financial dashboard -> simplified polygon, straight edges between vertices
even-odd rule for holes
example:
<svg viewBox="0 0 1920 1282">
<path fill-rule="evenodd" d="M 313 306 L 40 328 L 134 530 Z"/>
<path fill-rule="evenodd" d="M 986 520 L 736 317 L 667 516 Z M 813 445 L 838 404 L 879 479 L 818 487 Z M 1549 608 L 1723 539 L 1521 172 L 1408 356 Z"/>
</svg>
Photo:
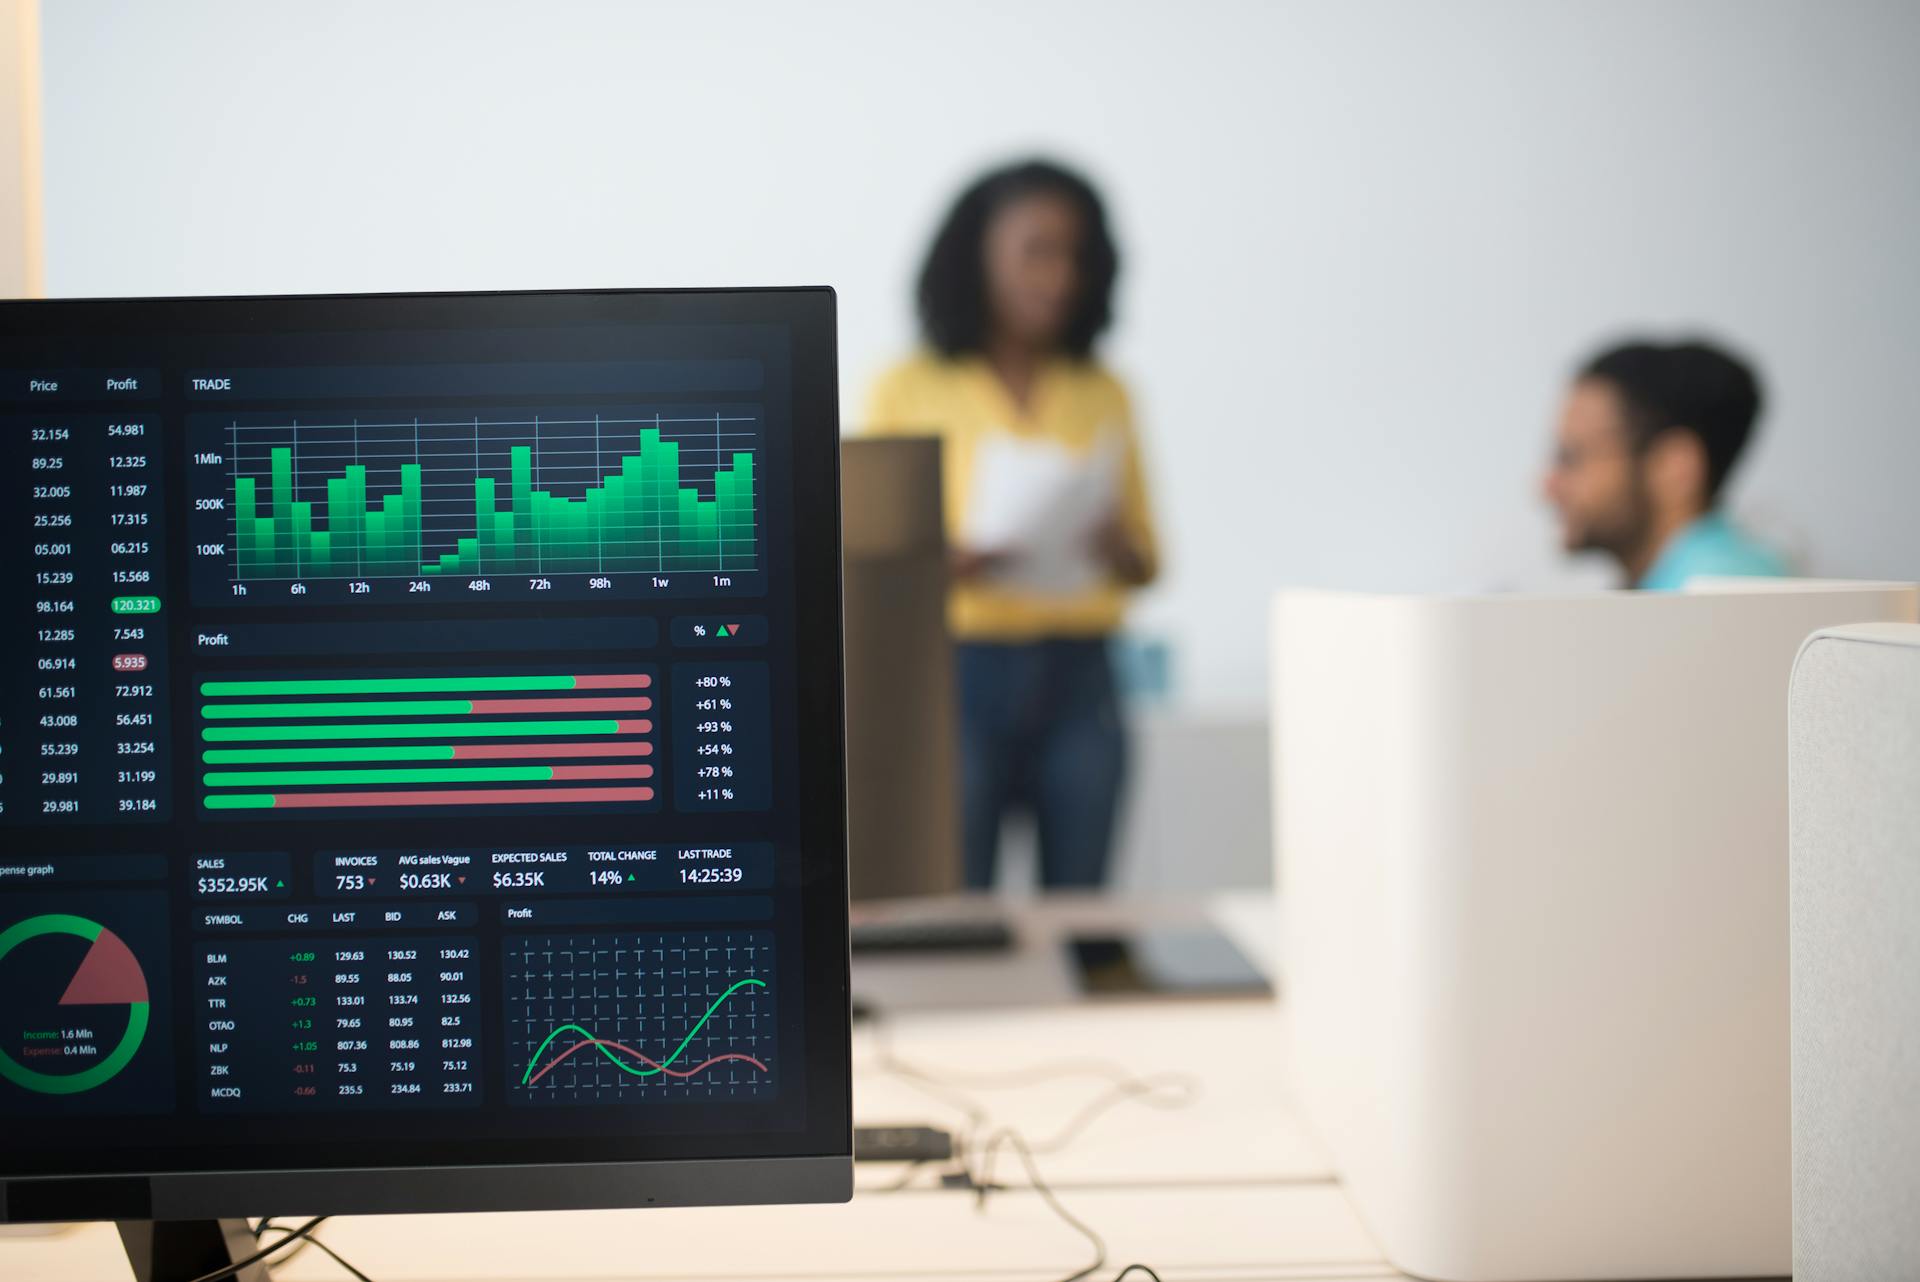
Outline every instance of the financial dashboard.
<svg viewBox="0 0 1920 1282">
<path fill-rule="evenodd" d="M 53 303 L 12 318 L 0 376 L 0 1113 L 0 1175 L 110 1169 L 271 1166 L 290 1141 L 314 1164 L 547 1157 L 558 1143 L 583 1159 L 821 1151 L 843 1091 L 821 1033 L 845 1015 L 837 568 L 831 464 L 808 477 L 795 440 L 832 440 L 830 399 L 806 382 L 813 332 L 788 294 L 610 294 Z M 817 549 L 796 531 L 825 521 Z"/>
</svg>

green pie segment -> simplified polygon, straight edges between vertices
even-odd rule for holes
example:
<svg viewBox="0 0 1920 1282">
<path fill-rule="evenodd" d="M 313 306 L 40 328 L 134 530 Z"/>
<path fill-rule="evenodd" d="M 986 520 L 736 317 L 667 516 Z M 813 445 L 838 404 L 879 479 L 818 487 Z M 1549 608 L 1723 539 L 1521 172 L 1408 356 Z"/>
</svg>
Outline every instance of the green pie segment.
<svg viewBox="0 0 1920 1282">
<path fill-rule="evenodd" d="M 126 1027 L 115 1047 L 77 1072 L 53 1073 L 23 1064 L 0 1048 L 0 1078 L 31 1092 L 54 1095 L 76 1094 L 94 1089 L 113 1079 L 130 1063 L 142 1044 L 150 1019 L 150 1002 L 145 976 L 131 951 L 120 937 L 96 922 L 72 914 L 50 913 L 25 919 L 0 932 L 0 962 L 26 941 L 50 935 L 71 935 L 91 945 L 58 999 L 61 1007 L 125 1005 L 128 1011 Z"/>
</svg>

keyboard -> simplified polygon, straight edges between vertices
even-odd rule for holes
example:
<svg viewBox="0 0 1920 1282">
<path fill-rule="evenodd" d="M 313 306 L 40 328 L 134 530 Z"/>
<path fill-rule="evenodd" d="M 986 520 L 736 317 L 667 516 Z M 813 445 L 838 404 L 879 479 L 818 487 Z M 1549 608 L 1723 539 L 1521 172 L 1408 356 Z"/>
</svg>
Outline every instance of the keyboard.
<svg viewBox="0 0 1920 1282">
<path fill-rule="evenodd" d="M 969 916 L 944 918 L 934 917 L 855 922 L 851 928 L 851 949 L 856 953 L 979 952 L 1008 952 L 1015 944 L 1015 934 L 1007 920 L 995 917 Z"/>
</svg>

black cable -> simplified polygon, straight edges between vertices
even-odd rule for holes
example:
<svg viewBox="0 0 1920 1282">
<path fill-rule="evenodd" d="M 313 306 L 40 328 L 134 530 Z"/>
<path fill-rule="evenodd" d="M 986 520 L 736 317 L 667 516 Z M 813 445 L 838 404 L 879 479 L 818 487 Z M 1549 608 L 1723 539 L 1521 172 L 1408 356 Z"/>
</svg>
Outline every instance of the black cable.
<svg viewBox="0 0 1920 1282">
<path fill-rule="evenodd" d="M 316 1229 L 300 1240 L 298 1245 L 278 1259 L 277 1264 L 285 1264 L 309 1247 L 316 1248 L 331 1258 L 358 1282 L 374 1282 L 369 1276 L 355 1266 L 317 1236 Z M 275 1223 L 273 1217 L 265 1217 L 255 1226 L 254 1233 L 257 1241 L 265 1232 L 289 1232 L 288 1227 Z"/>
<path fill-rule="evenodd" d="M 930 1164 L 931 1159 L 921 1158 L 909 1162 L 896 1180 L 872 1189 L 871 1192 L 884 1193 L 901 1192 L 907 1190 L 921 1170 Z"/>
<path fill-rule="evenodd" d="M 1118 1082 L 1106 1092 L 1092 1100 L 1061 1129 L 1043 1140 L 1033 1141 L 1031 1146 L 1036 1153 L 1057 1152 L 1071 1144 L 1100 1117 L 1122 1103 L 1133 1101 L 1158 1109 L 1175 1109 L 1189 1106 L 1197 1095 L 1197 1085 L 1193 1079 L 1183 1074 L 1168 1073 L 1148 1076 Z M 1175 1093 L 1170 1099 L 1161 1093 L 1169 1090 Z"/>
<path fill-rule="evenodd" d="M 291 1226 L 275 1223 L 275 1217 L 268 1216 L 258 1221 L 253 1230 L 253 1234 L 257 1246 L 264 1234 L 269 1232 L 286 1233 L 290 1230 Z M 297 1257 L 310 1246 L 314 1244 L 315 1239 L 310 1235 L 299 1240 L 297 1244 L 278 1258 L 276 1264 L 283 1265 Z"/>
<path fill-rule="evenodd" d="M 892 1048 L 890 1024 L 884 1012 L 869 1006 L 867 1018 L 877 1041 L 876 1058 L 883 1069 L 957 1089 L 993 1090 L 1014 1088 L 1073 1077 L 1094 1077 L 1104 1079 L 1118 1086 L 1150 1080 L 1132 1073 L 1116 1062 L 1091 1058 L 1059 1060 L 1019 1068 L 994 1071 L 966 1071 L 946 1069 L 936 1074 L 905 1061 Z M 1180 1078 L 1197 1094 L 1197 1079 L 1178 1074 L 1155 1074 L 1160 1081 Z"/>
<path fill-rule="evenodd" d="M 244 1269 L 280 1253 L 297 1241 L 306 1240 L 328 1217 L 323 1215 L 314 1217 L 297 1227 L 285 1230 L 286 1235 L 279 1240 L 237 1261 L 193 1278 L 189 1282 L 215 1282 L 234 1277 Z"/>
<path fill-rule="evenodd" d="M 1068 1210 L 1041 1175 L 1031 1149 L 1019 1133 L 1010 1129 L 1002 1129 L 990 1138 L 982 1153 L 982 1178 L 976 1181 L 976 1207 L 983 1211 L 992 1188 L 993 1161 L 1000 1147 L 1011 1147 L 1021 1159 L 1030 1184 L 1057 1217 L 1085 1237 L 1094 1249 L 1094 1258 L 1088 1265 L 1061 1278 L 1058 1282 L 1081 1282 L 1102 1268 L 1106 1264 L 1107 1250 L 1105 1241 L 1095 1229 Z"/>
<path fill-rule="evenodd" d="M 876 1043 L 876 1060 L 881 1071 L 894 1075 L 921 1092 L 960 1112 L 967 1120 L 967 1128 L 956 1137 L 956 1152 L 963 1155 L 971 1149 L 973 1139 L 991 1120 L 990 1111 L 959 1090 L 945 1085 L 932 1075 L 925 1073 L 897 1056 L 892 1049 L 891 1026 L 881 1009 L 870 1007 L 868 1017 Z"/>
<path fill-rule="evenodd" d="M 1100 1077 L 1113 1083 L 1111 1090 L 1092 1101 L 1060 1131 L 1030 1145 L 1037 1153 L 1059 1152 L 1086 1131 L 1098 1118 L 1121 1103 L 1137 1100 L 1152 1107 L 1169 1109 L 1188 1106 L 1199 1094 L 1199 1081 L 1187 1074 L 1171 1073 L 1137 1076 L 1115 1062 L 1092 1059 L 1058 1061 L 1029 1068 L 980 1073 L 932 1072 L 907 1061 L 893 1049 L 891 1024 L 882 1008 L 869 1006 L 867 1014 L 875 1039 L 875 1058 L 879 1067 L 962 1113 L 969 1122 L 959 1141 L 967 1149 L 991 1121 L 991 1111 L 963 1091 L 963 1086 L 978 1089 L 1010 1088 L 1069 1077 Z"/>
<path fill-rule="evenodd" d="M 253 1225 L 253 1245 L 258 1246 L 262 1236 L 271 1232 L 279 1232 L 283 1234 L 292 1228 L 292 1224 L 275 1224 L 275 1217 L 268 1215 Z M 272 1262 L 277 1267 L 300 1257 L 300 1252 L 318 1243 L 320 1239 L 310 1234 L 294 1244 L 294 1249 L 283 1254 Z M 320 1231 L 315 1228 L 315 1234 Z"/>
<path fill-rule="evenodd" d="M 1078 1138 L 1096 1119 L 1121 1103 L 1134 1099 L 1155 1108 L 1178 1108 L 1190 1104 L 1197 1094 L 1197 1081 L 1183 1074 L 1135 1075 L 1105 1060 L 1059 1061 L 1022 1070 L 966 1074 L 934 1074 L 906 1061 L 893 1051 L 889 1024 L 877 1009 L 870 1012 L 880 1067 L 964 1113 L 970 1128 L 959 1149 L 964 1158 L 973 1152 L 971 1137 L 991 1121 L 991 1111 L 963 1093 L 962 1082 L 977 1089 L 1009 1088 L 1073 1076 L 1103 1077 L 1112 1084 L 1051 1136 L 1035 1144 L 1014 1129 L 1002 1127 L 979 1146 L 979 1171 L 963 1169 L 976 1192 L 977 1207 L 984 1210 L 988 1195 L 995 1189 L 993 1170 L 1000 1148 L 1012 1148 L 1020 1159 L 1031 1187 L 1056 1216 L 1085 1238 L 1095 1251 L 1090 1264 L 1061 1278 L 1058 1282 L 1082 1282 L 1104 1267 L 1108 1255 L 1104 1237 L 1067 1208 L 1040 1172 L 1035 1153 L 1061 1150 Z M 313 1234 L 328 1217 L 319 1215 L 296 1227 L 282 1226 L 266 1216 L 253 1230 L 257 1242 L 266 1232 L 281 1232 L 283 1237 L 241 1260 L 196 1278 L 191 1282 L 219 1282 L 260 1261 L 279 1255 L 284 1262 L 311 1245 L 329 1256 L 357 1282 L 374 1281 Z M 1128 1264 L 1112 1281 L 1123 1282 L 1138 1272 L 1153 1282 L 1162 1282 L 1157 1273 L 1145 1263 Z M 926 1162 L 912 1162 L 897 1182 L 877 1191 L 903 1191 Z M 1171 1089 L 1178 1093 L 1170 1100 L 1161 1093 Z"/>
<path fill-rule="evenodd" d="M 876 1060 L 880 1068 L 965 1114 L 970 1126 L 957 1147 L 965 1179 L 975 1189 L 977 1209 L 984 1210 L 988 1195 L 997 1189 L 992 1174 L 999 1149 L 1012 1148 L 1020 1159 L 1032 1188 L 1057 1217 L 1083 1236 L 1095 1250 L 1092 1262 L 1058 1282 L 1083 1282 L 1106 1265 L 1108 1248 L 1102 1235 L 1066 1207 L 1039 1170 L 1035 1151 L 1058 1151 L 1076 1140 L 1099 1116 L 1132 1099 L 1160 1108 L 1185 1107 L 1198 1095 L 1198 1080 L 1183 1074 L 1168 1073 L 1138 1076 L 1119 1065 L 1099 1060 L 1058 1061 L 1026 1070 L 934 1074 L 908 1062 L 893 1049 L 890 1024 L 881 1009 L 869 1006 L 867 1019 L 874 1033 Z M 979 1146 L 977 1168 L 965 1164 L 975 1151 L 973 1136 L 991 1121 L 991 1111 L 963 1092 L 962 1083 L 980 1089 L 1017 1086 L 1075 1076 L 1101 1077 L 1111 1082 L 1109 1089 L 1089 1102 L 1066 1125 L 1036 1146 L 1013 1128 L 1001 1127 Z M 1131 1263 L 1112 1280 L 1120 1282 L 1135 1274 L 1160 1282 L 1159 1275 L 1145 1263 Z M 915 1165 L 893 1189 L 904 1188 L 916 1169 Z M 1178 1093 L 1171 1100 L 1162 1094 L 1170 1088 Z"/>
<path fill-rule="evenodd" d="M 330 1246 L 317 1238 L 308 1238 L 312 1245 L 332 1259 L 357 1282 L 373 1282 L 372 1278 L 357 1268 Z"/>
<path fill-rule="evenodd" d="M 1033 1188 L 1057 1216 L 1086 1237 L 1095 1250 L 1095 1259 L 1085 1267 L 1060 1279 L 1059 1282 L 1081 1282 L 1105 1266 L 1108 1247 L 1099 1233 L 1067 1209 L 1041 1174 L 1032 1148 L 1016 1130 L 1004 1129 L 991 1138 L 983 1153 L 982 1174 L 976 1185 L 977 1206 L 983 1210 L 988 1194 L 997 1188 L 992 1179 L 993 1158 L 1001 1146 L 1012 1148 L 1020 1158 Z M 1112 1282 L 1121 1282 L 1136 1273 L 1144 1274 L 1152 1282 L 1163 1282 L 1152 1266 L 1136 1262 L 1125 1266 Z"/>
</svg>

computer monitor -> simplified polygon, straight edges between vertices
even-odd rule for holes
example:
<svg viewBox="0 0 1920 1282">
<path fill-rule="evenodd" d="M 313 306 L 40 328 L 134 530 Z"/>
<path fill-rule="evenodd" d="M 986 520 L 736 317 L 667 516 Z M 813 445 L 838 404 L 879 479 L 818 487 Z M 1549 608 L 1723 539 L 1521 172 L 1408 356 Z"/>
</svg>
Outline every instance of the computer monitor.
<svg viewBox="0 0 1920 1282">
<path fill-rule="evenodd" d="M 962 885 L 958 801 L 958 756 L 955 678 L 946 615 L 948 575 L 943 513 L 940 443 L 932 437 L 879 437 L 844 441 L 842 452 L 850 888 L 856 901 L 951 893 Z"/>
<path fill-rule="evenodd" d="M 825 289 L 18 302 L 0 304 L 5 679 L 0 712 L 0 1220 L 195 1220 L 295 1210 L 340 1213 L 825 1201 L 851 1195 L 835 298 Z"/>
</svg>

